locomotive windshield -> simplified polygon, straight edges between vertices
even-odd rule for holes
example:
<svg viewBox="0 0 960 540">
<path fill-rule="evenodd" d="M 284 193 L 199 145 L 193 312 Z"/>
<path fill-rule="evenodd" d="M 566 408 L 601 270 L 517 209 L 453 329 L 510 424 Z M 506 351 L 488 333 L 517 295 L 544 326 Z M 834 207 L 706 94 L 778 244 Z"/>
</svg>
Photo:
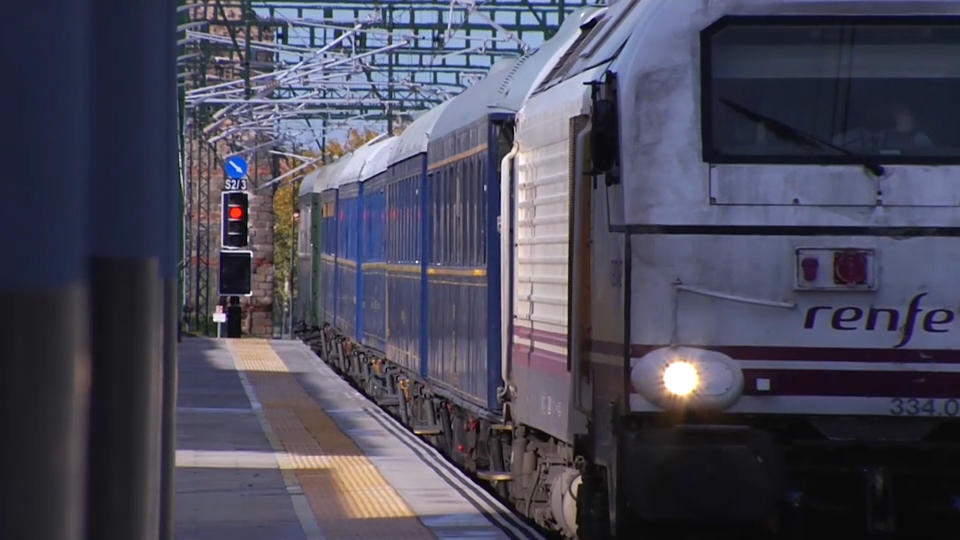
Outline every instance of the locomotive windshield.
<svg viewBox="0 0 960 540">
<path fill-rule="evenodd" d="M 720 163 L 823 163 L 960 163 L 960 22 L 941 17 L 931 24 L 918 23 L 916 19 L 831 19 L 805 20 L 787 17 L 769 18 L 727 18 L 704 31 L 701 43 L 703 78 L 703 139 L 705 160 Z"/>
</svg>

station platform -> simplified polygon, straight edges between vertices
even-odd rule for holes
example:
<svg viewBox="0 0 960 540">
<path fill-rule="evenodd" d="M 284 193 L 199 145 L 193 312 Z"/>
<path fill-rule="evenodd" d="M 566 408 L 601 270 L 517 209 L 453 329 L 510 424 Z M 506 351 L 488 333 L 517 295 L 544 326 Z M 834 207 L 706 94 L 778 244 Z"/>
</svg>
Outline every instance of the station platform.
<svg viewBox="0 0 960 540">
<path fill-rule="evenodd" d="M 176 540 L 371 540 L 538 539 L 542 536 L 420 440 L 340 378 L 300 342 L 247 339 L 229 340 L 185 338 L 179 348 L 178 443 L 176 481 Z"/>
</svg>

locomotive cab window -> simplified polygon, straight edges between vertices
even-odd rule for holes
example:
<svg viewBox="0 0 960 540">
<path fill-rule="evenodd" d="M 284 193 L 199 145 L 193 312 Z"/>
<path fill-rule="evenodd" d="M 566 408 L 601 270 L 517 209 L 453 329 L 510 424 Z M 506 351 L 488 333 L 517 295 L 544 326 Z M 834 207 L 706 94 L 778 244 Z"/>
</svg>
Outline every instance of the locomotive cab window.
<svg viewBox="0 0 960 540">
<path fill-rule="evenodd" d="M 881 163 L 925 164 L 960 163 L 960 39 L 960 20 L 946 17 L 725 17 L 701 33 L 703 160 L 713 163 L 761 163 L 832 164 L 861 163 L 865 159 Z"/>
</svg>

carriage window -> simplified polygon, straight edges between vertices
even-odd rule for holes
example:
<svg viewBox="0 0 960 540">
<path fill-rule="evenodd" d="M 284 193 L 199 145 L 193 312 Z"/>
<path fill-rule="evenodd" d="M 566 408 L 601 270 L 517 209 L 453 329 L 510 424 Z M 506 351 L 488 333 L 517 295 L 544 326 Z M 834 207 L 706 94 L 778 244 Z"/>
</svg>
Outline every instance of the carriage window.
<svg viewBox="0 0 960 540">
<path fill-rule="evenodd" d="M 772 21 L 725 20 L 705 30 L 702 39 L 703 69 L 704 154 L 706 161 L 724 163 L 857 163 L 859 155 L 883 163 L 960 163 L 960 61 L 960 22 L 939 17 L 934 25 L 912 21 L 855 22 L 838 24 L 852 19 L 804 24 L 786 17 Z"/>
</svg>

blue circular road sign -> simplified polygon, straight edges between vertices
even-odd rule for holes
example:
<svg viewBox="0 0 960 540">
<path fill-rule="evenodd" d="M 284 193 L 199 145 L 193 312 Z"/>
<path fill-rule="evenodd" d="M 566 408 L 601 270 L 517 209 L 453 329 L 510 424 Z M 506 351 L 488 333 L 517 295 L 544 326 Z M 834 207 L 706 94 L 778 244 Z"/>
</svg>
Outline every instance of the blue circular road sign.
<svg viewBox="0 0 960 540">
<path fill-rule="evenodd" d="M 246 176 L 248 169 L 248 165 L 244 158 L 240 156 L 233 156 L 226 159 L 224 163 L 224 170 L 227 177 L 233 179 L 240 179 Z"/>
</svg>

